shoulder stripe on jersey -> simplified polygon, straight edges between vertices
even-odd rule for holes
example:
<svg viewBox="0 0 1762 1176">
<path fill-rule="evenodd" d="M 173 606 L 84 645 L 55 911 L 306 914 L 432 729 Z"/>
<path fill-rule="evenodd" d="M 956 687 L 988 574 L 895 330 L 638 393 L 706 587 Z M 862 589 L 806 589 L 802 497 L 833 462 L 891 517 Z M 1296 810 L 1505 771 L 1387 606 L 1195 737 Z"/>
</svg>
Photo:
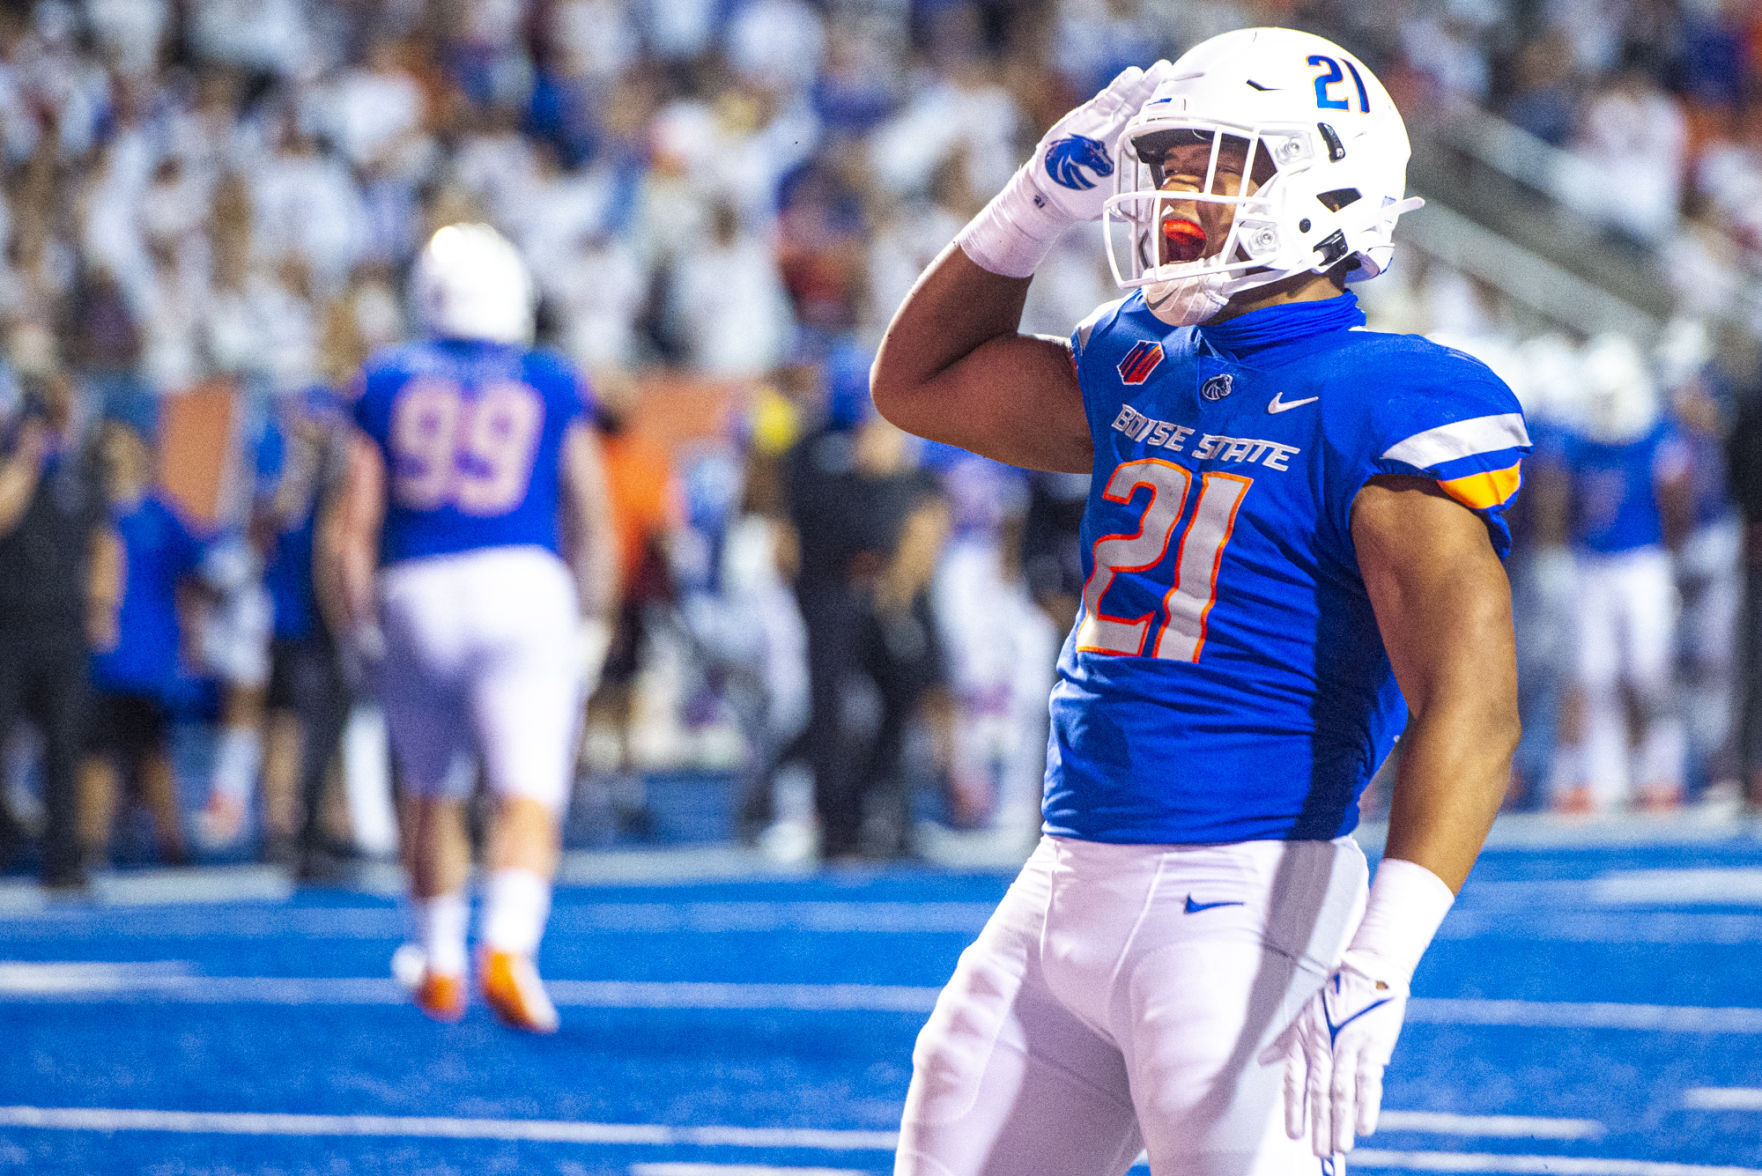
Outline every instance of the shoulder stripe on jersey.
<svg viewBox="0 0 1762 1176">
<path fill-rule="evenodd" d="M 1449 496 L 1472 509 L 1483 510 L 1491 509 L 1508 501 L 1519 489 L 1521 461 L 1503 469 L 1476 473 L 1454 479 L 1440 480 L 1439 485 Z"/>
<path fill-rule="evenodd" d="M 1382 459 L 1400 461 L 1421 469 L 1457 459 L 1529 445 L 1530 441 L 1521 413 L 1509 413 L 1467 419 L 1429 429 L 1395 444 L 1383 453 Z"/>
</svg>

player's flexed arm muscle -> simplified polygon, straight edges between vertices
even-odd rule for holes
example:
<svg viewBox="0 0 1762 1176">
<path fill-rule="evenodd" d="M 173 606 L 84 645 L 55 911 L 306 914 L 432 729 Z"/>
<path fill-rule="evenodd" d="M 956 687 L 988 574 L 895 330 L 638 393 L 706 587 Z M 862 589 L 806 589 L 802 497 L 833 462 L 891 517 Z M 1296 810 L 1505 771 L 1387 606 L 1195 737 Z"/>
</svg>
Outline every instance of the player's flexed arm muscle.
<svg viewBox="0 0 1762 1176">
<path fill-rule="evenodd" d="M 1069 113 L 1044 135 L 1032 158 L 1012 178 L 1009 184 L 922 275 L 888 327 L 872 372 L 872 395 L 881 414 L 906 431 L 1022 467 L 1079 473 L 1091 470 L 1092 445 L 1069 342 L 1017 333 L 1031 275 L 1064 230 L 1079 222 L 1098 220 L 1111 190 L 1111 150 L 1121 131 L 1153 91 L 1167 62 L 1147 70 L 1128 68 L 1093 99 Z"/>
<path fill-rule="evenodd" d="M 1356 1137 L 1373 1132 L 1380 1105 L 1382 1076 L 1400 1031 L 1409 982 L 1421 956 L 1467 877 L 1504 797 L 1518 735 L 1515 648 L 1508 581 L 1482 520 L 1427 479 L 1398 477 L 1373 479 L 1356 497 L 1351 524 L 1359 565 L 1396 678 L 1411 713 L 1393 796 L 1386 845 L 1366 913 L 1337 971 L 1285 1037 L 1287 1130 L 1294 1139 L 1308 1136 L 1318 1157 L 1351 1151 Z"/>
</svg>

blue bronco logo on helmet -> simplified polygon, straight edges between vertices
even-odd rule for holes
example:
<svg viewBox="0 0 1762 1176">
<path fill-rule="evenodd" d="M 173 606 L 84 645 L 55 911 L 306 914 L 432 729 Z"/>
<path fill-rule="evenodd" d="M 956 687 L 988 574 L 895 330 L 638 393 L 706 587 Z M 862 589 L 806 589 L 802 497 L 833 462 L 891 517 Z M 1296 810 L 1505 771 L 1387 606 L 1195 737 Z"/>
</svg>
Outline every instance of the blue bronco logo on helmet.
<svg viewBox="0 0 1762 1176">
<path fill-rule="evenodd" d="M 1083 174 L 1082 168 L 1088 168 L 1098 177 L 1111 176 L 1114 170 L 1107 148 L 1098 140 L 1084 136 L 1072 134 L 1051 144 L 1046 152 L 1044 165 L 1051 178 L 1061 186 L 1080 191 L 1095 188 L 1095 182 Z"/>
</svg>

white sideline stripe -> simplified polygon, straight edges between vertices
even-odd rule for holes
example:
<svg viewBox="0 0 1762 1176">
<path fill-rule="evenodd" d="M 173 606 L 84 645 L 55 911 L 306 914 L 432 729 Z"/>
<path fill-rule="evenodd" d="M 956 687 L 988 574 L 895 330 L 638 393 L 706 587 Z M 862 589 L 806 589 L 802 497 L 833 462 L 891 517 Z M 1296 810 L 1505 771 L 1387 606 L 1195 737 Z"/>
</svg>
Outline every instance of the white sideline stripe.
<svg viewBox="0 0 1762 1176">
<path fill-rule="evenodd" d="M 32 995 L 61 994 L 78 995 L 127 989 L 144 982 L 187 978 L 192 972 L 192 966 L 182 961 L 131 963 L 101 962 L 0 962 L 0 997 L 13 994 Z"/>
<path fill-rule="evenodd" d="M 1689 943 L 1752 943 L 1762 934 L 1762 870 L 1757 871 L 1754 891 L 1747 871 L 1647 871 L 1645 878 L 1609 874 L 1600 879 L 1495 881 L 1473 883 L 1440 929 L 1445 938 L 1541 938 L 1580 941 Z M 996 906 L 991 902 L 868 902 L 788 900 L 783 901 L 559 903 L 549 926 L 556 933 L 685 934 L 761 933 L 946 934 L 970 937 L 983 927 Z M 0 936 L 23 940 L 86 938 L 154 938 L 243 940 L 297 936 L 318 940 L 397 940 L 404 932 L 404 917 L 392 906 L 337 908 L 277 908 L 258 905 L 142 908 L 68 907 L 8 910 L 0 903 Z M 1610 910 L 1610 906 L 1716 906 L 1726 910 Z"/>
<path fill-rule="evenodd" d="M 806 985 L 751 983 L 585 981 L 546 982 L 557 1004 L 584 1007 L 735 1009 L 773 1009 L 928 1013 L 933 1007 L 941 988 L 852 984 Z"/>
<path fill-rule="evenodd" d="M 1762 1111 L 1762 1088 L 1692 1088 L 1684 1092 L 1683 1105 L 1689 1109 L 1715 1110 Z"/>
<path fill-rule="evenodd" d="M 995 909 L 996 902 L 959 902 L 741 901 L 676 903 L 638 902 L 572 904 L 564 900 L 554 907 L 548 930 L 557 933 L 722 933 L 786 931 L 869 934 L 922 933 L 977 934 Z M 396 907 L 344 908 L 124 911 L 89 909 L 0 912 L 6 935 L 18 935 L 27 930 L 60 940 L 69 936 L 250 939 L 299 935 L 324 939 L 396 939 L 405 932 L 405 918 Z"/>
<path fill-rule="evenodd" d="M 136 1131 L 184 1134 L 482 1139 L 610 1145 L 781 1148 L 829 1151 L 892 1151 L 898 1142 L 896 1132 L 783 1128 L 696 1127 L 530 1120 L 278 1114 L 245 1112 L 199 1112 L 98 1108 L 50 1108 L 0 1106 L 0 1128 L 107 1132 Z M 1361 1167 L 1461 1173 L 1489 1172 L 1536 1176 L 1762 1176 L 1762 1169 L 1617 1159 L 1357 1149 L 1348 1163 Z M 653 1164 L 643 1169 L 651 1176 L 685 1176 L 689 1173 L 783 1172 L 803 1170 Z"/>
<path fill-rule="evenodd" d="M 1456 1173 L 1507 1173 L 1522 1176 L 1762 1176 L 1762 1169 L 1655 1161 L 1554 1156 L 1400 1151 L 1360 1148 L 1348 1153 L 1346 1167 Z"/>
<path fill-rule="evenodd" d="M 1407 1131 L 1434 1134 L 1494 1138 L 1575 1140 L 1599 1138 L 1605 1134 L 1605 1126 L 1597 1120 L 1497 1115 L 1478 1116 L 1436 1112 L 1385 1110 L 1378 1115 L 1377 1131 Z"/>
<path fill-rule="evenodd" d="M 629 1168 L 630 1176 L 871 1176 L 866 1170 L 766 1166 L 762 1165 L 733 1165 L 678 1163 L 636 1164 Z"/>
<path fill-rule="evenodd" d="M 1592 901 L 1606 904 L 1663 905 L 1711 904 L 1739 906 L 1762 904 L 1762 868 L 1689 868 L 1619 871 L 1606 873 L 1593 880 L 1591 890 Z"/>
<path fill-rule="evenodd" d="M 321 1006 L 400 1005 L 409 998 L 391 978 L 202 977 L 185 972 L 95 973 L 74 984 L 52 972 L 15 975 L 10 984 L 0 982 L 0 999 L 80 1002 Z M 933 1007 L 940 988 L 850 984 L 793 984 L 547 980 L 546 989 L 559 1007 L 596 1008 L 894 1012 L 925 1014 Z"/>
<path fill-rule="evenodd" d="M 0 1106 L 0 1127 L 79 1131 L 140 1131 L 193 1134 L 481 1139 L 616 1145 L 790 1148 L 829 1151 L 888 1151 L 896 1147 L 897 1133 L 888 1131 L 647 1125 L 543 1120 L 148 1110 L 105 1108 L 52 1108 Z"/>
<path fill-rule="evenodd" d="M 1641 910 L 1603 910 L 1560 912 L 1516 909 L 1498 910 L 1471 908 L 1451 911 L 1438 932 L 1440 938 L 1458 941 L 1491 940 L 1514 940 L 1601 944 L 1652 944 L 1736 946 L 1751 947 L 1762 939 L 1762 914 L 1748 913 Z"/>
<path fill-rule="evenodd" d="M 0 989 L 0 1000 L 97 1003 L 240 1004 L 286 1006 L 397 1005 L 408 999 L 391 978 L 204 977 L 176 961 L 134 966 L 139 969 L 65 973 L 54 971 L 16 972 Z M 546 986 L 557 1006 L 582 1008 L 826 1011 L 926 1013 L 934 1006 L 940 987 L 896 985 L 552 980 Z M 1408 1022 L 1534 1028 L 1616 1029 L 1727 1034 L 1762 1034 L 1762 1009 L 1452 998 L 1414 998 L 1408 1003 Z"/>
<path fill-rule="evenodd" d="M 1762 1034 L 1762 1009 L 1634 1004 L 1611 1002 L 1549 1002 L 1448 998 L 1415 998 L 1409 1002 L 1407 1020 L 1413 1022 L 1535 1028 L 1625 1029 L 1632 1030 L 1737 1034 Z"/>
<path fill-rule="evenodd" d="M 1388 448 L 1382 455 L 1384 459 L 1400 461 L 1419 468 L 1434 466 L 1453 460 L 1530 444 L 1521 413 L 1508 413 L 1466 419 L 1435 427 L 1410 437 Z"/>
</svg>

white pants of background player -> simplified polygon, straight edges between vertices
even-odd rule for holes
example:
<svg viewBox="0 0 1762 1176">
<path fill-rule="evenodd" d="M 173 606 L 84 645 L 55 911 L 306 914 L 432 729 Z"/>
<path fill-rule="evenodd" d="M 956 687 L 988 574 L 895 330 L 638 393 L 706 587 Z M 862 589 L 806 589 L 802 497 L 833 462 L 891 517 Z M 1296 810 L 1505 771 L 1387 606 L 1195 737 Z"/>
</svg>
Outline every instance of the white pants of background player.
<svg viewBox="0 0 1762 1176">
<path fill-rule="evenodd" d="M 976 942 L 966 950 L 917 1042 L 895 1169 L 896 1176 L 1118 1176 L 1146 1149 L 1155 1176 L 1286 1176 L 1323 1171 L 1308 1142 L 1288 1139 L 1283 1122 L 1283 1055 L 1267 1064 L 1260 1057 L 1325 982 L 1362 913 L 1367 887 L 1365 858 L 1352 839 L 1192 846 L 1117 845 L 1044 837 Z"/>
<path fill-rule="evenodd" d="M 581 662 L 577 649 L 578 614 L 575 587 L 563 562 L 539 547 L 493 549 L 406 561 L 381 572 L 379 586 L 385 653 L 377 684 L 404 790 L 415 796 L 464 796 L 474 777 L 455 763 L 475 751 L 487 784 L 499 798 L 526 797 L 560 813 L 566 802 L 573 769 L 575 733 L 580 713 Z"/>
<path fill-rule="evenodd" d="M 1616 554 L 1580 553 L 1577 557 L 1577 590 L 1574 609 L 1577 643 L 1576 683 L 1583 702 L 1582 735 L 1576 745 L 1564 748 L 1560 766 L 1564 787 L 1587 786 L 1593 806 L 1600 810 L 1623 806 L 1632 798 L 1636 782 L 1642 790 L 1666 796 L 1681 793 L 1684 771 L 1685 733 L 1674 695 L 1674 662 L 1679 604 L 1669 555 L 1662 547 L 1647 547 Z M 1628 694 L 1641 725 L 1637 740 L 1629 740 Z M 1637 741 L 1637 760 L 1630 770 L 1630 747 Z"/>
</svg>

